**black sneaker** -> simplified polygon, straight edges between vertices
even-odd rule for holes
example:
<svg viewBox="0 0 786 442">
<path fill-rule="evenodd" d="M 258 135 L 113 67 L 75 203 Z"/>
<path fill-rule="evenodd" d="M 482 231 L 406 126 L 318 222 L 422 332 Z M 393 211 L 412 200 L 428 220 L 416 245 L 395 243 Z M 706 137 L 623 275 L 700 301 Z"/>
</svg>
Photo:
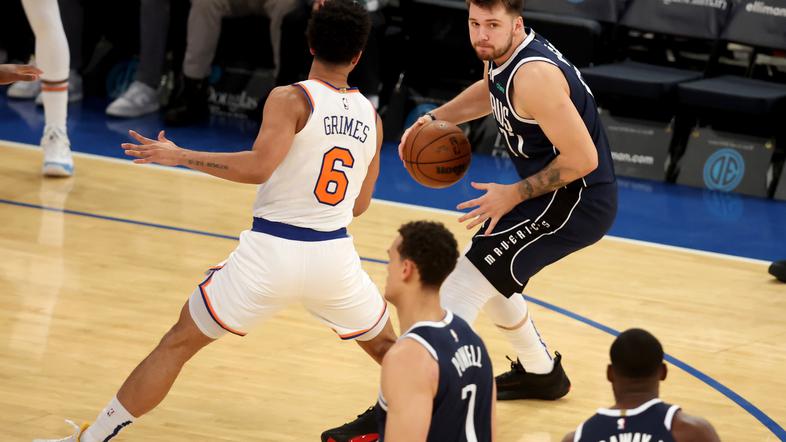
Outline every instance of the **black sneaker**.
<svg viewBox="0 0 786 442">
<path fill-rule="evenodd" d="M 786 260 L 774 262 L 770 265 L 769 269 L 769 273 L 780 281 L 782 282 L 786 282 Z"/>
<path fill-rule="evenodd" d="M 375 442 L 379 440 L 378 423 L 376 417 L 376 406 L 370 407 L 353 421 L 345 424 L 339 427 L 328 430 L 322 433 L 321 438 L 321 442 Z"/>
<path fill-rule="evenodd" d="M 556 352 L 553 370 L 547 374 L 537 374 L 527 373 L 518 360 L 514 361 L 507 357 L 511 362 L 511 370 L 496 377 L 497 395 L 498 400 L 532 399 L 555 400 L 564 396 L 569 392 L 571 384 L 561 364 L 561 354 Z"/>
</svg>

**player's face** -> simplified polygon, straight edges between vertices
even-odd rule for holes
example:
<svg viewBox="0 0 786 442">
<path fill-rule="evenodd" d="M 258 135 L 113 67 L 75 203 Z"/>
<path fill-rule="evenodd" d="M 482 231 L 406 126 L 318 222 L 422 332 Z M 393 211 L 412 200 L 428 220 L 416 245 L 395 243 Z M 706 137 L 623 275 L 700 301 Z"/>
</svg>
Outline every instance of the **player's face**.
<svg viewBox="0 0 786 442">
<path fill-rule="evenodd" d="M 519 29 L 520 17 L 509 14 L 500 3 L 490 9 L 482 8 L 470 3 L 468 20 L 470 39 L 478 57 L 482 60 L 486 61 L 500 58 L 511 49 L 515 33 Z"/>
<path fill-rule="evenodd" d="M 400 234 L 388 249 L 388 254 L 389 262 L 387 266 L 387 277 L 385 289 L 385 299 L 391 302 L 394 302 L 400 290 L 402 284 L 403 264 L 398 249 L 402 241 Z"/>
</svg>

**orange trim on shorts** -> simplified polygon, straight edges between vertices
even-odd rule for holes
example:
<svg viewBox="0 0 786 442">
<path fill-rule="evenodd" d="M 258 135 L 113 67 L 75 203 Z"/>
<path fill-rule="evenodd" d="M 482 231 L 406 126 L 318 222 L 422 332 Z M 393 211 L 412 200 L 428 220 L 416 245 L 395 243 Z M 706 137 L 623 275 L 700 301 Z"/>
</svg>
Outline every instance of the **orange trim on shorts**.
<svg viewBox="0 0 786 442">
<path fill-rule="evenodd" d="M 387 303 L 383 301 L 383 308 L 381 313 L 378 318 L 372 326 L 364 330 L 350 333 L 343 335 L 337 333 L 339 337 L 343 340 L 348 340 L 356 338 L 366 333 L 376 327 L 384 316 L 387 309 Z"/>
<path fill-rule="evenodd" d="M 211 268 L 211 272 L 207 279 L 198 285 L 204 302 L 209 311 L 210 315 L 216 322 L 220 326 L 224 329 L 234 334 L 241 336 L 245 336 L 247 334 L 233 329 L 226 325 L 218 316 L 213 308 L 206 291 L 207 286 L 208 287 L 212 280 L 213 275 L 215 271 L 220 270 L 223 266 Z"/>
</svg>

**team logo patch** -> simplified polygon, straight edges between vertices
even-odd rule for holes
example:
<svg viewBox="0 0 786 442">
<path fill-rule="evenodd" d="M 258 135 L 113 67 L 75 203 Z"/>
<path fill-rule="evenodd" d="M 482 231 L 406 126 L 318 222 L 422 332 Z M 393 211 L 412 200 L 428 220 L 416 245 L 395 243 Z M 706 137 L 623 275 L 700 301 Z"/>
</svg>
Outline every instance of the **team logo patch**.
<svg viewBox="0 0 786 442">
<path fill-rule="evenodd" d="M 725 148 L 717 151 L 711 155 L 705 163 L 703 170 L 703 177 L 705 185 L 709 189 L 727 192 L 736 189 L 744 177 L 745 171 L 745 162 L 742 156 L 736 150 L 729 148 Z"/>
</svg>

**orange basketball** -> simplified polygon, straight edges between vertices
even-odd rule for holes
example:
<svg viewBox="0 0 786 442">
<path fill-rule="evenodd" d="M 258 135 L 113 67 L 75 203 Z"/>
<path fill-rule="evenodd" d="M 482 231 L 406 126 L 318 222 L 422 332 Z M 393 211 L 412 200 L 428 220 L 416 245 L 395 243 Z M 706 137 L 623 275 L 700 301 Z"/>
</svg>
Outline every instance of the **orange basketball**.
<svg viewBox="0 0 786 442">
<path fill-rule="evenodd" d="M 422 185 L 433 188 L 445 188 L 459 181 L 465 174 L 471 162 L 471 147 L 468 140 L 461 129 L 455 125 L 446 121 L 437 120 L 424 124 L 416 131 L 409 135 L 403 149 L 403 158 L 405 166 L 412 177 Z"/>
</svg>

